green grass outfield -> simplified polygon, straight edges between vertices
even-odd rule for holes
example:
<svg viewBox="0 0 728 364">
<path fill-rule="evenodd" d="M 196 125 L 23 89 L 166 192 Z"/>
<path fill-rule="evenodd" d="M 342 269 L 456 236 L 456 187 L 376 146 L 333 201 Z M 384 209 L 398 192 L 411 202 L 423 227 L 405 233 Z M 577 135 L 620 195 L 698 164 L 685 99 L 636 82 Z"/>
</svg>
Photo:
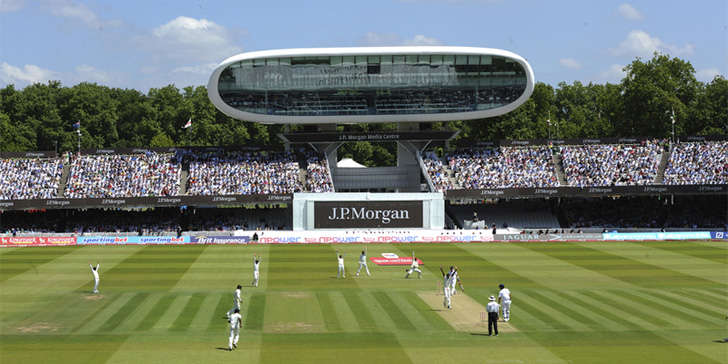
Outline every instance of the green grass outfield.
<svg viewBox="0 0 728 364">
<path fill-rule="evenodd" d="M 408 257 L 413 249 L 424 263 L 422 279 L 404 277 L 406 267 L 369 265 L 372 276 L 354 277 L 362 245 L 252 245 L 111 246 L 0 248 L 0 363 L 10 363 L 497 363 L 728 363 L 728 345 L 721 341 L 728 333 L 728 242 L 685 242 L 485 243 L 439 244 L 370 244 L 369 257 L 390 253 Z M 500 337 L 486 337 L 478 315 L 502 282 L 514 292 L 511 323 L 501 323 Z M 237 284 L 243 284 L 243 328 L 238 350 L 227 352 L 228 322 L 223 318 L 232 305 L 232 294 Z M 453 311 L 443 309 L 435 288 L 442 279 L 439 266 L 457 265 L 466 291 L 453 297 Z M 336 279 L 335 249 L 348 250 L 346 279 Z M 262 254 L 260 287 L 251 288 L 253 252 Z M 92 294 L 93 279 L 87 261 L 101 262 L 99 295 Z"/>
</svg>

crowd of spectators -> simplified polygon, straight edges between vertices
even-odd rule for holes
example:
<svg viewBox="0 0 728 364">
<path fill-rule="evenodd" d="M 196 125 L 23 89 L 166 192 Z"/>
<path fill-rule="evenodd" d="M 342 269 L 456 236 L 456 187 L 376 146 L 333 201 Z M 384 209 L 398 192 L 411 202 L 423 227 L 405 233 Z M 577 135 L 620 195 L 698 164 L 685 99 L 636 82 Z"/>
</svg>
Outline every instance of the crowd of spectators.
<svg viewBox="0 0 728 364">
<path fill-rule="evenodd" d="M 65 192 L 65 198 L 107 198 L 130 197 L 159 196 L 175 196 L 179 194 L 179 183 L 181 171 L 180 161 L 175 154 L 147 152 L 143 154 L 123 155 L 89 155 L 77 156 L 72 160 Z"/>
<path fill-rule="evenodd" d="M 631 197 L 613 198 L 609 197 L 597 198 L 586 198 L 564 199 L 561 205 L 569 228 L 592 228 L 596 227 L 608 229 L 625 228 L 661 228 L 660 213 L 664 201 L 653 197 Z"/>
<path fill-rule="evenodd" d="M 651 196 L 623 197 L 581 198 L 563 199 L 560 207 L 570 228 L 592 228 L 596 227 L 607 229 L 634 228 L 651 228 L 655 229 L 670 228 L 713 228 L 724 229 L 728 228 L 728 208 L 724 201 L 715 204 L 715 196 L 678 196 L 668 198 Z"/>
<path fill-rule="evenodd" d="M 492 149 L 459 149 L 448 155 L 448 163 L 454 173 L 458 184 L 466 189 L 558 187 L 559 183 L 555 165 L 552 158 L 551 151 L 547 146 L 528 146 L 526 147 L 500 147 Z"/>
<path fill-rule="evenodd" d="M 435 191 L 440 192 L 455 189 L 451 181 L 448 173 L 445 169 L 444 165 L 434 152 L 426 152 L 423 159 L 424 165 L 431 180 Z"/>
<path fill-rule="evenodd" d="M 576 145 L 559 147 L 566 180 L 569 186 L 583 187 L 596 186 L 631 185 L 639 185 L 652 184 L 657 176 L 661 155 L 663 148 L 660 140 L 647 140 L 639 144 L 630 145 L 624 144 Z"/>
<path fill-rule="evenodd" d="M 299 164 L 294 154 L 286 152 L 277 153 L 251 152 L 228 152 L 220 150 L 192 154 L 190 158 L 190 169 L 187 184 L 187 195 L 235 195 L 292 193 L 304 191 L 300 176 Z"/>
<path fill-rule="evenodd" d="M 306 190 L 312 192 L 334 192 L 333 184 L 327 162 L 322 154 L 311 151 L 307 151 L 306 154 L 307 169 Z"/>
<path fill-rule="evenodd" d="M 728 141 L 707 142 L 680 142 L 674 145 L 667 165 L 665 170 L 663 183 L 669 185 L 710 184 L 728 184 Z"/>
<path fill-rule="evenodd" d="M 55 198 L 58 191 L 60 181 L 63 169 L 63 165 L 60 158 L 15 158 L 13 159 L 0 159 L 0 200 L 25 199 L 46 199 Z"/>
</svg>

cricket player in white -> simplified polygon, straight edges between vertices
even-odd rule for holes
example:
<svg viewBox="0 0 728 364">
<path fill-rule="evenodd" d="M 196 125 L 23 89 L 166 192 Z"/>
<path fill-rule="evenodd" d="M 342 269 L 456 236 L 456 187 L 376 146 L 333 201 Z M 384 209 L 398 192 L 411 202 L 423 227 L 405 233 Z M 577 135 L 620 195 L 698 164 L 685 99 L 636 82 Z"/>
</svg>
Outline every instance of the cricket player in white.
<svg viewBox="0 0 728 364">
<path fill-rule="evenodd" d="M 230 324 L 229 345 L 229 351 L 233 351 L 233 347 L 237 349 L 237 344 L 239 340 L 239 331 L 242 325 L 242 317 L 239 309 L 235 309 L 233 314 L 231 315 L 229 320 Z"/>
<path fill-rule="evenodd" d="M 406 274 L 405 278 L 407 278 L 416 271 L 418 274 L 418 278 L 421 278 L 421 270 L 418 269 L 419 265 L 416 256 L 415 258 L 415 253 L 413 250 L 412 255 L 412 259 L 411 268 L 408 270 L 406 270 Z"/>
<path fill-rule="evenodd" d="M 370 276 L 370 272 L 369 272 L 366 260 L 367 252 L 367 248 L 365 248 L 365 249 L 362 253 L 359 259 L 359 266 L 357 271 L 356 276 L 359 276 L 359 272 L 361 271 L 362 267 L 364 267 L 368 276 Z"/>
<path fill-rule="evenodd" d="M 345 250 L 343 255 L 340 255 L 338 250 L 336 251 L 338 262 L 338 269 L 337 278 L 341 277 L 342 275 L 344 279 L 345 278 L 345 274 L 344 259 L 346 255 L 346 251 Z"/>
<path fill-rule="evenodd" d="M 451 295 L 453 295 L 457 294 L 456 285 L 457 287 L 458 278 L 457 267 L 450 267 L 451 281 L 451 286 L 450 284 L 451 290 Z"/>
<path fill-rule="evenodd" d="M 443 292 L 445 297 L 443 304 L 445 308 L 451 309 L 451 282 L 453 277 L 451 275 L 451 271 L 445 273 L 442 266 L 440 266 L 441 273 L 443 274 Z"/>
<path fill-rule="evenodd" d="M 94 283 L 93 293 L 98 293 L 98 287 L 100 279 L 99 280 L 99 275 L 98 271 L 99 267 L 99 262 L 97 262 L 97 266 L 95 267 L 92 266 L 91 262 L 89 262 L 89 265 L 93 274 L 94 278 L 95 284 Z"/>
<path fill-rule="evenodd" d="M 253 287 L 258 287 L 259 273 L 259 267 L 261 259 L 260 254 L 257 254 L 257 257 L 254 253 L 254 279 L 252 283 Z"/>
<path fill-rule="evenodd" d="M 511 297 L 511 293 L 509 289 L 505 288 L 504 284 L 500 284 L 499 287 L 500 289 L 498 297 L 498 302 L 502 307 L 502 311 L 504 322 L 508 322 L 510 318 Z"/>
<path fill-rule="evenodd" d="M 234 307 L 230 310 L 227 313 L 228 318 L 229 320 L 231 316 L 235 311 L 239 312 L 241 306 L 240 306 L 242 302 L 241 295 L 241 290 L 242 286 L 238 284 L 237 288 L 234 293 Z"/>
</svg>

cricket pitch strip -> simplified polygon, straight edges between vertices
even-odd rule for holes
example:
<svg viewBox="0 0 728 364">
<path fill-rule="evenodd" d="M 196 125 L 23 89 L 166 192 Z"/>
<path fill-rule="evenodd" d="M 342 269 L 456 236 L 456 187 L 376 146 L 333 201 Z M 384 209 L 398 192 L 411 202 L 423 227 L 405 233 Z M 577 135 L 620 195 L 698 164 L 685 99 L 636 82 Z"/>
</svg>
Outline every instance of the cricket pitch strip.
<svg viewBox="0 0 728 364">
<path fill-rule="evenodd" d="M 482 321 L 480 314 L 486 312 L 486 308 L 463 292 L 458 292 L 458 294 L 451 297 L 451 305 L 452 309 L 448 309 L 443 306 L 444 295 L 440 294 L 436 294 L 429 291 L 421 291 L 416 293 L 424 301 L 458 332 L 488 333 L 487 320 L 487 313 Z M 499 332 L 515 332 L 519 331 L 509 323 L 498 321 L 498 328 Z"/>
</svg>

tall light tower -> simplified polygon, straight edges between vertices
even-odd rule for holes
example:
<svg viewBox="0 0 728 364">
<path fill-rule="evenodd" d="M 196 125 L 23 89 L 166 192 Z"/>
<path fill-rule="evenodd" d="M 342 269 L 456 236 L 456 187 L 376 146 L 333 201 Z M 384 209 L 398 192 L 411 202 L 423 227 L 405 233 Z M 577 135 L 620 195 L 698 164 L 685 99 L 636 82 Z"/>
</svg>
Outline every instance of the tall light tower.
<svg viewBox="0 0 728 364">
<path fill-rule="evenodd" d="M 675 117 L 674 109 L 672 109 L 672 114 L 670 118 L 671 119 L 672 129 L 672 142 L 674 145 L 675 141 L 675 120 L 674 115 Z"/>
</svg>

